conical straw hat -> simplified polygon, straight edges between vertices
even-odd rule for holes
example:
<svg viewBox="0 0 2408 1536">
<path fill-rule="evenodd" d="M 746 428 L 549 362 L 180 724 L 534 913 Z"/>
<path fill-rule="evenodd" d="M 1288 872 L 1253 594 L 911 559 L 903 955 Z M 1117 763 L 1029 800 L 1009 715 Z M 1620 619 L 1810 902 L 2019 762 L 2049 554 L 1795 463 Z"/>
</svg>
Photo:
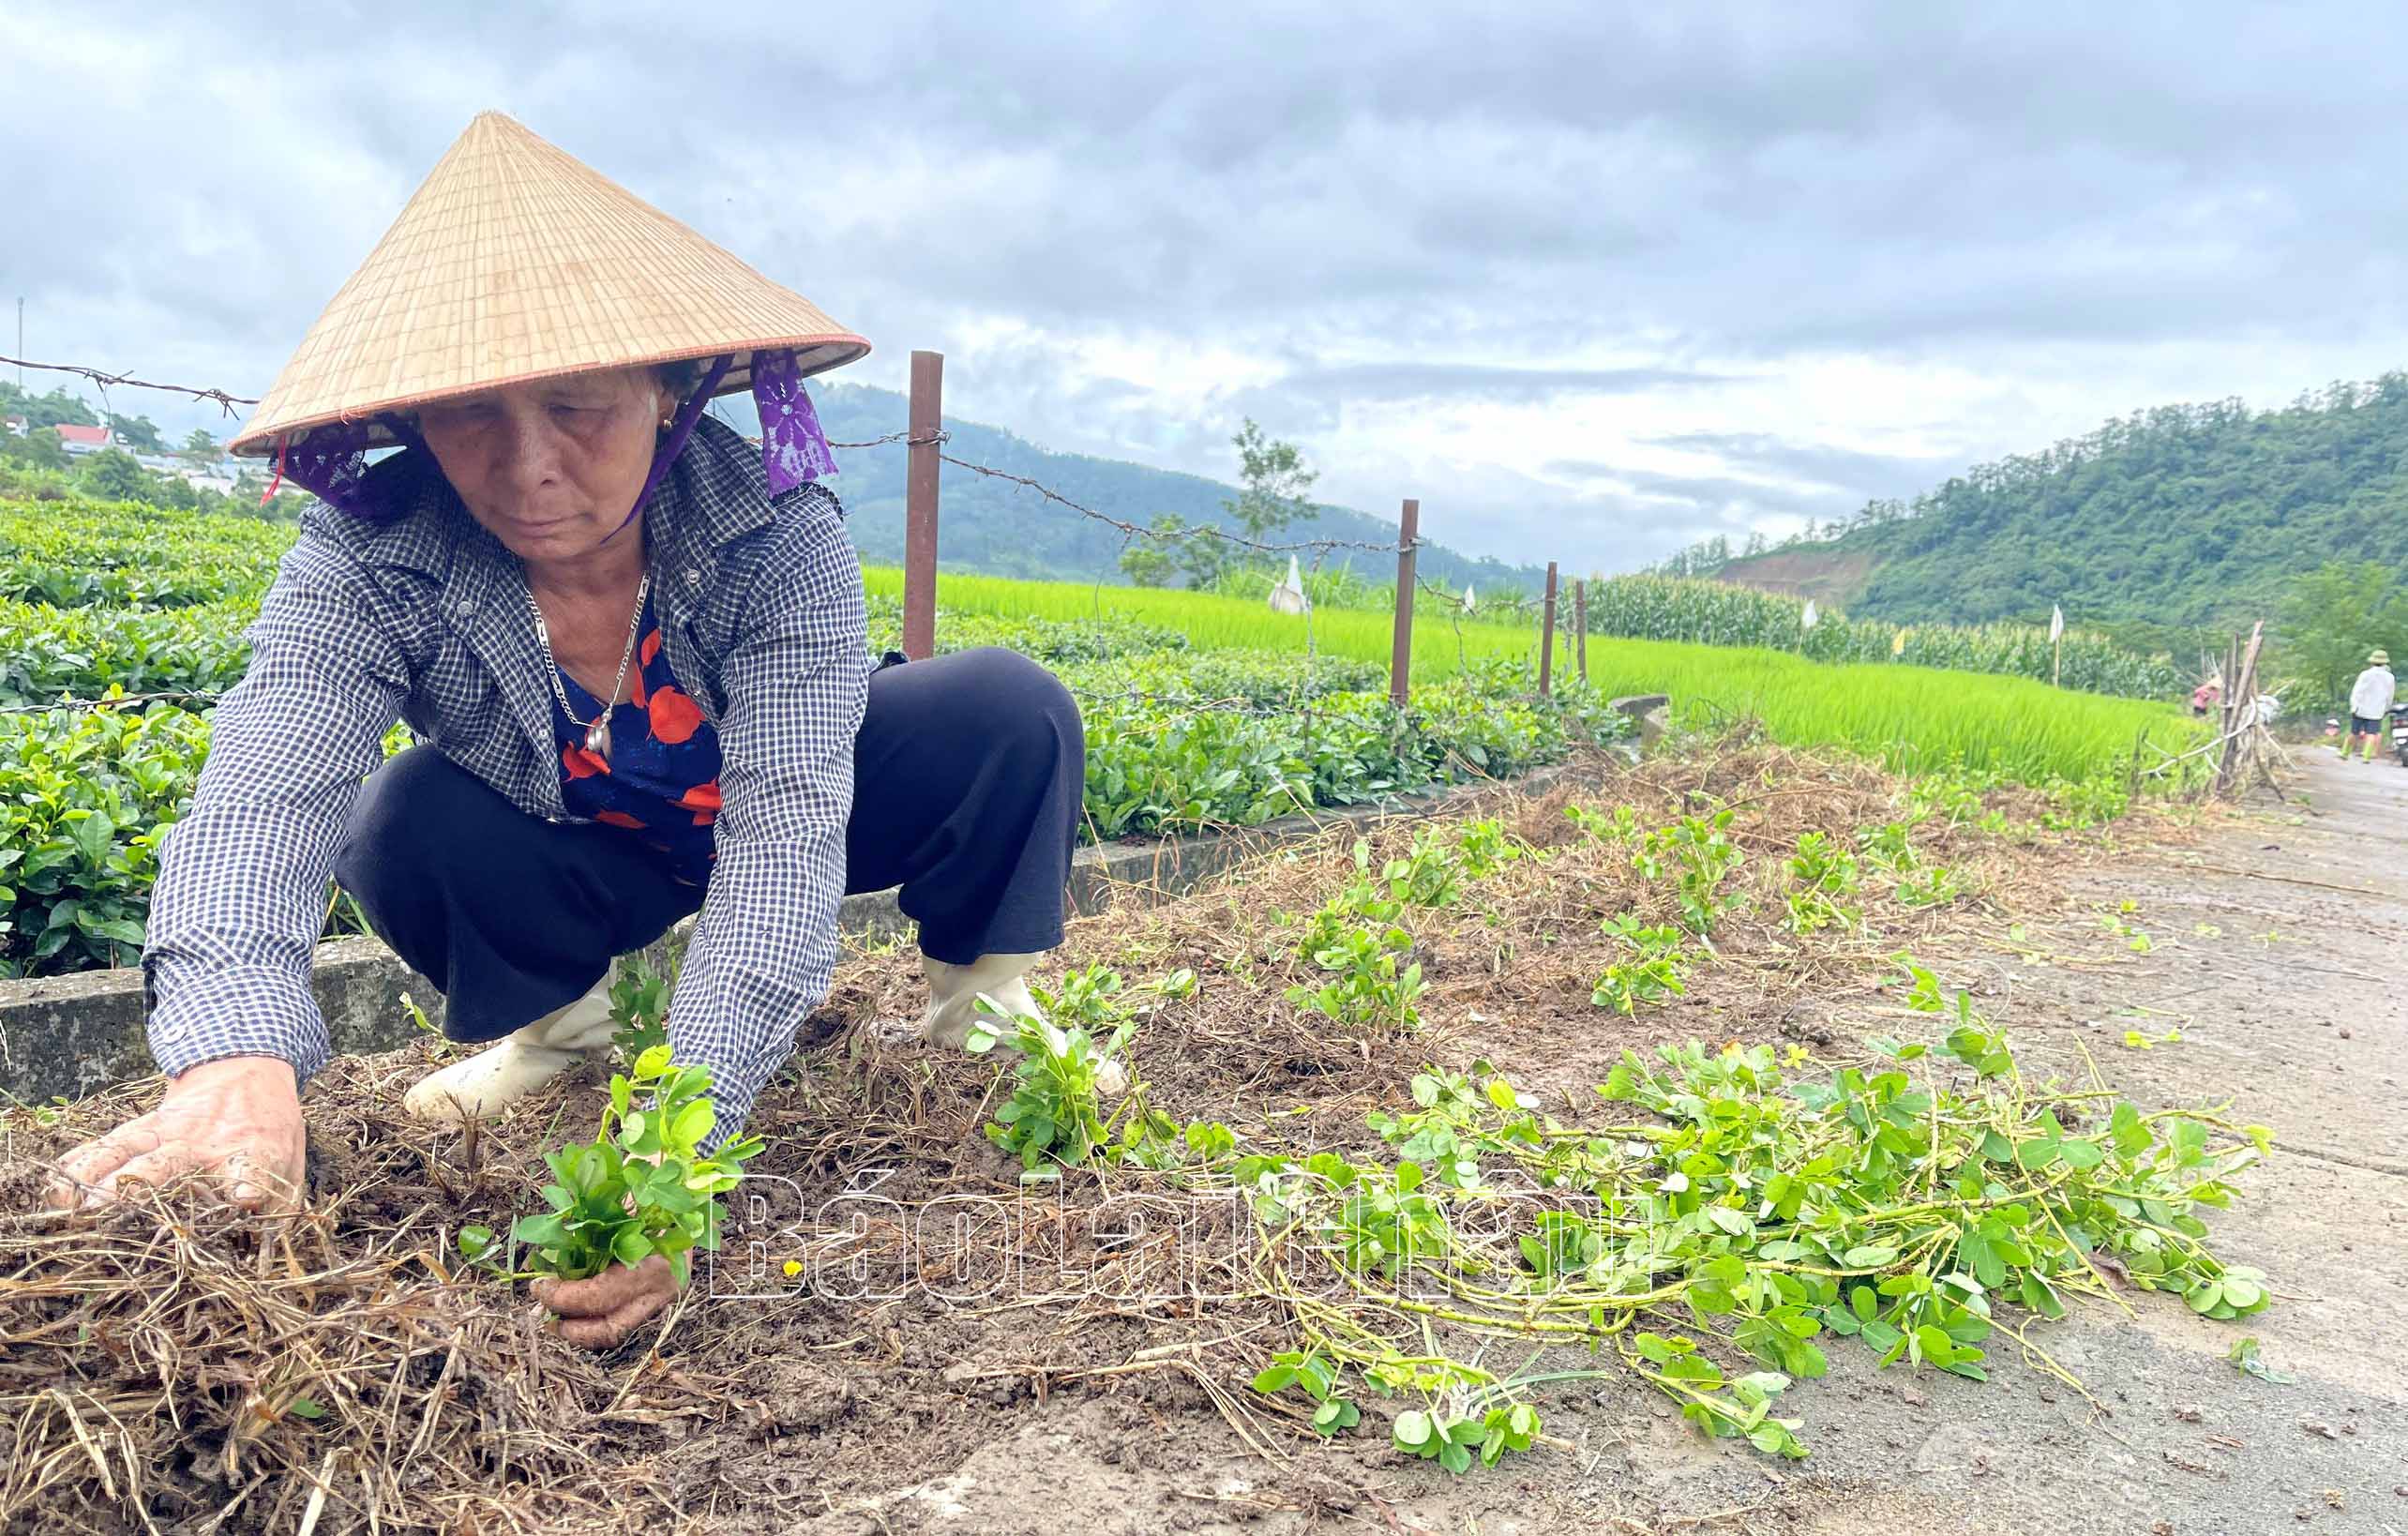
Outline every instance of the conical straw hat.
<svg viewBox="0 0 2408 1536">
<path fill-rule="evenodd" d="M 595 369 L 735 354 L 719 393 L 748 386 L 752 351 L 790 348 L 805 376 L 859 359 L 870 347 L 819 309 L 501 113 L 481 113 L 434 168 L 363 264 L 329 302 L 230 449 L 237 455 L 271 455 L 286 434 L 523 381 Z"/>
</svg>

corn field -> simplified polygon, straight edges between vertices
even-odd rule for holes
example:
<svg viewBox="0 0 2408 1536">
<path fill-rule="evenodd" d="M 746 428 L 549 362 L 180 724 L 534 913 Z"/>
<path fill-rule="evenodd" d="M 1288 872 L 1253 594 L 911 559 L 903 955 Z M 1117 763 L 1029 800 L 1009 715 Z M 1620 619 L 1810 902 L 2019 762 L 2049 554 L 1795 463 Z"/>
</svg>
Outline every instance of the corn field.
<svg viewBox="0 0 2408 1536">
<path fill-rule="evenodd" d="M 1934 668 L 2050 680 L 2054 650 L 2044 625 L 1902 626 L 1825 611 L 1812 629 L 1804 627 L 1802 600 L 1714 581 L 1650 576 L 1624 576 L 1590 580 L 1587 595 L 1588 625 L 1591 633 L 1619 637 L 1776 649 L 1828 662 L 1896 662 Z M 2067 688 L 2115 696 L 2166 699 L 2187 691 L 2190 680 L 2168 656 L 2147 656 L 2118 646 L 2102 635 L 2069 628 L 2064 636 L 2062 684 Z M 1568 624 L 1569 604 L 1558 610 Z"/>
</svg>

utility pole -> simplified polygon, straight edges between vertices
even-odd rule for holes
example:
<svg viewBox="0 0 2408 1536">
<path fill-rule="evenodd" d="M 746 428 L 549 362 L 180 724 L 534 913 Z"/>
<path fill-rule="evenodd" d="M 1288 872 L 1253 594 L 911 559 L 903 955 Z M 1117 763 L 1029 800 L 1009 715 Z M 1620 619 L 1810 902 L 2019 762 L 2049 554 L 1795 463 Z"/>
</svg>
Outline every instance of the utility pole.
<svg viewBox="0 0 2408 1536">
<path fill-rule="evenodd" d="M 24 298 L 21 295 L 17 301 L 18 317 L 16 355 L 21 359 L 18 368 L 18 385 L 22 394 L 23 386 L 23 367 L 22 361 L 24 354 L 23 336 Z"/>
</svg>

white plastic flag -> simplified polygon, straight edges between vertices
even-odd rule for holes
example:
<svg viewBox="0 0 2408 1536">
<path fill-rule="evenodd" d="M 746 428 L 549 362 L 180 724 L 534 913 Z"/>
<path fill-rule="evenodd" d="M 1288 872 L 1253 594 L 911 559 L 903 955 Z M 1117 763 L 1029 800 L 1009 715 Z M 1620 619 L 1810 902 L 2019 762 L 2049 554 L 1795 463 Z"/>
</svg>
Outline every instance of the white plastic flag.
<svg viewBox="0 0 2408 1536">
<path fill-rule="evenodd" d="M 1802 615 L 1801 625 L 1804 629 L 1812 629 L 1818 623 L 1819 615 L 1817 605 L 1810 598 L 1805 605 Z"/>
<path fill-rule="evenodd" d="M 1271 591 L 1268 606 L 1274 611 L 1300 614 L 1309 610 L 1309 603 L 1302 585 L 1300 569 L 1297 557 L 1291 554 L 1289 570 L 1284 580 Z"/>
<path fill-rule="evenodd" d="M 2050 637 L 2053 643 L 2061 640 L 2064 632 L 2065 625 L 2064 616 L 2060 607 L 2053 606 L 2053 614 L 2050 631 Z"/>
<path fill-rule="evenodd" d="M 1462 601 L 1462 607 L 1467 613 L 1476 611 L 1476 599 L 1473 585 L 1467 582 Z"/>
</svg>

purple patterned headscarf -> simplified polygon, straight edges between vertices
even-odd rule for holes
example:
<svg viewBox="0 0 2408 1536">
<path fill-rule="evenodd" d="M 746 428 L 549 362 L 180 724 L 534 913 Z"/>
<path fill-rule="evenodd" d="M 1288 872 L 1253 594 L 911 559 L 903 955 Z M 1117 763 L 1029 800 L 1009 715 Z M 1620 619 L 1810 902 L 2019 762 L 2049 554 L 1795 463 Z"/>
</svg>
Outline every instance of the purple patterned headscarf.
<svg viewBox="0 0 2408 1536">
<path fill-rule="evenodd" d="M 752 356 L 750 386 L 761 424 L 763 467 L 772 497 L 838 470 L 804 384 L 793 351 L 758 351 Z M 378 505 L 367 481 L 369 441 L 378 422 L 406 447 L 425 452 L 427 446 L 412 422 L 396 414 L 317 427 L 278 448 L 277 478 L 289 478 L 340 510 L 376 521 L 391 516 L 390 509 Z M 735 359 L 730 355 L 715 358 L 702 384 L 685 399 L 656 451 L 648 475 L 620 529 L 632 522 L 685 447 L 696 424 Z M 262 502 L 273 498 L 275 483 Z"/>
</svg>

